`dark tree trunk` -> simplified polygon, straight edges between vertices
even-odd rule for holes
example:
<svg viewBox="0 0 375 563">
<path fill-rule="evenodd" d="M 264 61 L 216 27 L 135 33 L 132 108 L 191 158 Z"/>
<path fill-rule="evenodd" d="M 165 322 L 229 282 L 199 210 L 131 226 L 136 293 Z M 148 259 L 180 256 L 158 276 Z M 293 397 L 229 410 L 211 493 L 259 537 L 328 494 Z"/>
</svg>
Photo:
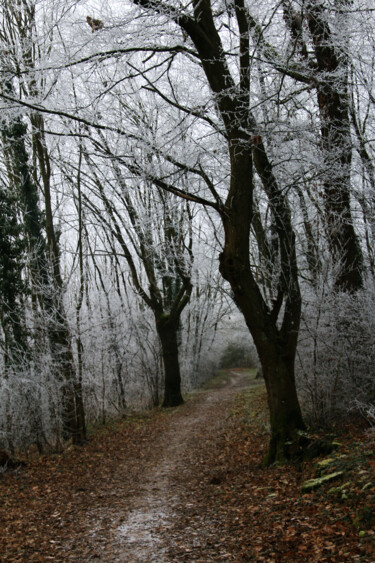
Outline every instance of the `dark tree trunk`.
<svg viewBox="0 0 375 563">
<path fill-rule="evenodd" d="M 301 311 L 301 300 L 299 288 L 294 233 L 287 201 L 275 178 L 254 118 L 249 111 L 250 101 L 250 62 L 249 27 L 244 0 L 235 0 L 234 4 L 240 38 L 240 81 L 236 84 L 229 70 L 223 46 L 213 18 L 212 3 L 208 0 L 193 0 L 194 16 L 170 15 L 193 41 L 226 131 L 231 173 L 230 184 L 226 201 L 213 205 L 219 212 L 223 223 L 225 236 L 224 249 L 220 256 L 220 273 L 231 285 L 235 300 L 244 317 L 260 357 L 267 386 L 271 425 L 271 439 L 267 463 L 282 462 L 301 453 L 299 449 L 301 445 L 300 434 L 305 429 L 297 396 L 294 375 L 294 363 Z M 267 304 L 257 283 L 250 262 L 250 230 L 254 217 L 253 201 L 254 195 L 253 168 L 253 155 L 256 167 L 268 199 L 278 238 L 278 249 L 281 271 L 276 298 L 273 303 Z M 158 11 L 160 3 L 149 0 L 133 0 L 146 9 Z"/>
<path fill-rule="evenodd" d="M 244 316 L 245 320 L 254 340 L 261 363 L 267 390 L 268 402 L 270 414 L 271 434 L 269 449 L 265 463 L 269 465 L 275 462 L 281 462 L 303 456 L 304 441 L 303 436 L 305 428 L 297 395 L 295 382 L 294 365 L 298 331 L 300 305 L 297 301 L 289 305 L 296 310 L 291 315 L 295 320 L 296 324 L 294 328 L 278 329 L 272 315 L 266 310 L 258 289 L 251 275 L 243 270 L 238 255 L 235 262 L 225 250 L 221 257 L 221 270 L 223 277 L 230 282 L 236 302 Z M 232 267 L 236 261 L 236 268 Z"/>
<path fill-rule="evenodd" d="M 54 303 L 57 327 L 55 338 L 56 347 L 62 346 L 61 362 L 64 375 L 64 400 L 66 405 L 63 422 L 64 433 L 67 438 L 72 437 L 73 444 L 80 445 L 86 441 L 86 429 L 82 387 L 82 373 L 76 378 L 70 331 L 62 299 L 63 293 L 63 282 L 60 269 L 60 252 L 53 222 L 52 202 L 50 181 L 51 177 L 50 159 L 44 136 L 44 122 L 41 114 L 34 114 L 30 117 L 33 128 L 33 145 L 35 154 L 37 158 L 43 184 L 43 191 L 45 207 L 45 220 L 48 248 L 48 257 L 52 267 L 53 285 L 56 297 Z"/>
<path fill-rule="evenodd" d="M 87 437 L 86 432 L 86 425 L 84 405 L 83 400 L 82 387 L 81 382 L 77 382 L 75 386 L 75 401 L 76 403 L 75 407 L 76 413 L 76 424 L 75 431 L 73 435 L 73 443 L 77 445 L 81 445 L 86 442 Z"/>
<path fill-rule="evenodd" d="M 236 16 L 241 37 L 240 48 L 240 88 L 238 96 L 234 95 L 236 87 L 227 65 L 219 35 L 214 24 L 210 2 L 206 0 L 194 0 L 195 19 L 180 19 L 179 23 L 192 39 L 197 49 L 210 87 L 217 96 L 217 104 L 227 133 L 231 170 L 230 186 L 224 207 L 220 210 L 225 236 L 224 249 L 220 257 L 220 273 L 231 285 L 235 300 L 244 317 L 255 344 L 262 366 L 267 387 L 271 426 L 271 437 L 267 463 L 282 462 L 296 455 L 300 447 L 300 433 L 305 430 L 295 385 L 294 363 L 301 311 L 301 299 L 299 287 L 294 235 L 288 203 L 278 186 L 261 137 L 249 132 L 258 130 L 255 120 L 248 110 L 250 99 L 250 64 L 249 31 L 244 0 L 235 0 Z M 279 242 L 279 254 L 281 269 L 277 295 L 271 306 L 266 303 L 254 277 L 250 262 L 250 230 L 254 216 L 253 202 L 254 194 L 253 169 L 253 157 L 256 169 L 268 198 Z"/>
<path fill-rule="evenodd" d="M 347 100 L 331 86 L 326 84 L 318 90 L 318 99 L 322 123 L 321 126 L 322 146 L 325 166 L 324 181 L 325 207 L 327 226 L 327 233 L 331 254 L 338 269 L 335 280 L 335 285 L 338 290 L 347 291 L 355 291 L 362 288 L 363 259 L 361 249 L 354 229 L 350 203 L 351 179 L 351 142 L 349 110 Z"/>
<path fill-rule="evenodd" d="M 296 458 L 303 457 L 303 449 L 306 443 L 304 432 L 305 428 L 296 391 L 294 372 L 294 362 L 295 356 L 289 346 L 289 358 L 285 354 L 286 348 L 278 342 L 275 346 L 268 345 L 269 351 L 268 356 L 260 358 L 267 389 L 271 428 L 271 437 L 269 449 L 266 460 L 267 464 L 272 463 L 276 460 L 281 462 Z"/>
<path fill-rule="evenodd" d="M 69 329 L 66 325 L 65 316 L 58 310 L 52 309 L 52 324 L 50 333 L 50 337 L 52 353 L 58 367 L 58 376 L 60 380 L 62 388 L 62 436 L 64 440 L 72 439 L 73 444 L 80 445 L 85 439 L 85 431 L 84 418 L 82 421 L 83 410 L 81 412 L 79 417 L 77 409 L 80 402 L 76 394 L 76 388 L 77 384 L 75 376 L 74 362 Z M 83 427 L 78 425 L 83 422 Z M 58 300 L 55 304 L 58 308 Z M 80 406 L 83 409 L 83 402 Z"/>
<path fill-rule="evenodd" d="M 257 144 L 252 147 L 248 142 L 247 150 L 243 142 L 241 149 L 232 143 L 230 147 L 232 163 L 231 185 L 226 209 L 222 216 L 225 233 L 225 243 L 224 250 L 220 257 L 220 272 L 231 285 L 236 303 L 243 314 L 247 325 L 252 336 L 261 362 L 267 389 L 271 428 L 271 438 L 266 463 L 282 462 L 303 455 L 304 442 L 302 438 L 305 428 L 297 395 L 295 382 L 294 365 L 300 319 L 301 305 L 295 249 L 295 237 L 292 229 L 290 213 L 287 202 L 279 190 L 264 148 L 261 139 L 257 139 Z M 268 307 L 253 276 L 249 260 L 249 232 L 252 219 L 252 151 L 257 170 L 267 193 L 274 216 L 280 245 L 280 255 L 282 274 L 279 283 L 279 294 L 275 300 L 273 310 Z M 284 302 L 284 311 L 281 327 L 278 326 L 278 317 Z"/>
<path fill-rule="evenodd" d="M 349 60 L 341 46 L 337 46 L 335 37 L 331 31 L 323 4 L 315 0 L 310 0 L 307 6 L 308 12 L 308 25 L 313 41 L 318 71 L 325 78 L 317 80 L 317 95 L 321 124 L 321 139 L 325 170 L 323 179 L 328 240 L 332 257 L 337 269 L 335 284 L 337 291 L 355 291 L 363 287 L 363 258 L 361 249 L 354 229 L 350 204 L 352 147 L 349 104 L 349 89 L 348 82 Z"/>
<path fill-rule="evenodd" d="M 322 176 L 324 191 L 324 208 L 326 219 L 326 233 L 330 252 L 335 269 L 334 273 L 336 290 L 353 292 L 361 288 L 363 284 L 363 254 L 354 227 L 350 205 L 351 185 L 351 169 L 352 147 L 349 104 L 349 57 L 344 45 L 337 38 L 331 27 L 328 5 L 320 0 L 308 0 L 305 4 L 303 12 L 296 12 L 290 0 L 283 0 L 284 17 L 295 44 L 295 53 L 297 57 L 294 61 L 298 68 L 303 58 L 302 75 L 285 68 L 284 73 L 316 87 L 320 119 L 321 143 L 324 165 Z M 315 61 L 313 61 L 304 40 L 304 23 L 307 24 L 314 47 Z M 336 14 L 341 13 L 338 5 Z"/>
<path fill-rule="evenodd" d="M 174 407 L 183 403 L 181 391 L 181 381 L 178 352 L 178 323 L 166 317 L 157 320 L 157 330 L 161 343 L 165 377 L 164 390 L 164 396 L 163 407 Z"/>
<path fill-rule="evenodd" d="M 295 382 L 294 365 L 298 330 L 299 308 L 298 302 L 291 305 L 296 309 L 294 316 L 297 324 L 294 330 L 290 327 L 286 330 L 278 329 L 270 314 L 266 312 L 254 281 L 250 275 L 244 273 L 237 276 L 233 268 L 234 261 L 224 253 L 221 257 L 221 273 L 230 282 L 236 302 L 244 316 L 255 343 L 261 363 L 267 390 L 268 402 L 270 414 L 271 434 L 269 449 L 265 462 L 269 465 L 275 462 L 281 462 L 303 456 L 303 449 L 305 442 L 303 437 L 305 428 L 297 395 Z M 236 258 L 237 267 L 241 270 L 241 262 Z M 229 264 L 229 270 L 224 264 Z"/>
</svg>

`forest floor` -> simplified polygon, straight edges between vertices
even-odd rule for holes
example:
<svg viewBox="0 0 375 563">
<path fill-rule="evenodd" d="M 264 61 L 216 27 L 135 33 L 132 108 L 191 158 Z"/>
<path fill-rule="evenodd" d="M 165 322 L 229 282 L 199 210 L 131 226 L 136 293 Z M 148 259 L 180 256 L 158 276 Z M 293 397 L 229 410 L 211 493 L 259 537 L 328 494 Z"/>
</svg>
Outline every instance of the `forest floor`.
<svg viewBox="0 0 375 563">
<path fill-rule="evenodd" d="M 0 562 L 122 562 L 126 563 L 201 562 L 337 562 L 358 561 L 375 562 L 375 462 L 373 454 L 374 441 L 360 425 L 352 425 L 335 434 L 340 447 L 320 466 L 320 473 L 337 474 L 336 480 L 304 494 L 301 488 L 305 480 L 316 477 L 319 459 L 296 466 L 261 468 L 261 461 L 267 449 L 268 425 L 264 385 L 248 370 L 224 370 L 201 390 L 189 396 L 185 404 L 175 409 L 154 411 L 142 416 L 131 416 L 95 431 L 86 445 L 80 448 L 70 447 L 62 454 L 27 458 L 26 465 L 0 476 Z"/>
</svg>

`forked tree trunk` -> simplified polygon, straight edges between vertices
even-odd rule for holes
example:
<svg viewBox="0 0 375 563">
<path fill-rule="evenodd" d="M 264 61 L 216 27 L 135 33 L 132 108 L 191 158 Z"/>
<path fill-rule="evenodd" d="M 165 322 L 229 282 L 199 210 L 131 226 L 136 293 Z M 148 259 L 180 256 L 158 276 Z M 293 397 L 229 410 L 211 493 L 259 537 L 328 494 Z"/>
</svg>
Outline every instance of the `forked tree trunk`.
<svg viewBox="0 0 375 563">
<path fill-rule="evenodd" d="M 301 310 L 301 298 L 298 281 L 298 275 L 295 250 L 295 240 L 288 203 L 279 189 L 262 143 L 259 139 L 254 149 L 255 164 L 270 201 L 275 219 L 280 246 L 280 257 L 282 272 L 279 282 L 279 293 L 272 308 L 266 303 L 256 282 L 250 265 L 249 254 L 249 235 L 251 222 L 253 217 L 252 200 L 253 196 L 252 165 L 252 150 L 250 146 L 236 147 L 234 143 L 230 145 L 232 168 L 230 191 L 225 212 L 222 216 L 225 235 L 224 250 L 220 257 L 220 273 L 230 283 L 236 303 L 243 315 L 254 341 L 261 363 L 266 384 L 270 414 L 271 434 L 269 449 L 265 462 L 269 465 L 275 462 L 284 462 L 289 459 L 303 456 L 303 449 L 306 441 L 303 437 L 305 428 L 297 395 L 295 381 L 294 366 Z"/>
<path fill-rule="evenodd" d="M 167 317 L 157 320 L 157 331 L 161 342 L 165 376 L 164 391 L 164 396 L 163 407 L 173 407 L 184 403 L 181 392 L 181 381 L 178 352 L 178 323 Z"/>
<path fill-rule="evenodd" d="M 266 460 L 268 464 L 294 457 L 300 446 L 300 434 L 305 429 L 297 396 L 294 377 L 294 361 L 300 318 L 301 304 L 295 246 L 295 240 L 289 207 L 283 191 L 279 189 L 253 116 L 249 113 L 250 99 L 250 71 L 251 63 L 249 27 L 244 0 L 235 0 L 234 5 L 240 36 L 240 85 L 236 84 L 229 69 L 220 36 L 215 26 L 211 2 L 207 0 L 192 0 L 193 15 L 176 16 L 177 11 L 171 11 L 171 17 L 193 41 L 226 131 L 231 171 L 229 191 L 224 205 L 214 190 L 216 205 L 212 205 L 220 213 L 225 233 L 224 249 L 220 256 L 220 273 L 231 285 L 235 300 L 244 317 L 257 349 L 266 379 L 271 423 L 271 437 L 269 453 Z M 275 303 L 267 304 L 255 279 L 249 256 L 250 252 L 249 244 L 250 230 L 254 217 L 253 152 L 257 170 L 268 198 L 278 237 L 281 271 Z M 133 0 L 137 4 L 153 12 L 165 9 L 152 0 Z"/>
<path fill-rule="evenodd" d="M 251 275 L 242 267 L 239 259 L 229 258 L 228 249 L 220 257 L 221 264 L 220 269 L 223 276 L 231 285 L 236 302 L 244 317 L 257 349 L 266 385 L 270 418 L 271 434 L 268 453 L 263 463 L 267 465 L 303 457 L 303 451 L 307 443 L 305 436 L 305 428 L 296 389 L 294 366 L 298 329 L 300 307 L 297 295 L 295 302 L 286 305 L 293 313 L 295 328 L 279 329 L 269 312 L 265 310 L 260 293 Z"/>
</svg>

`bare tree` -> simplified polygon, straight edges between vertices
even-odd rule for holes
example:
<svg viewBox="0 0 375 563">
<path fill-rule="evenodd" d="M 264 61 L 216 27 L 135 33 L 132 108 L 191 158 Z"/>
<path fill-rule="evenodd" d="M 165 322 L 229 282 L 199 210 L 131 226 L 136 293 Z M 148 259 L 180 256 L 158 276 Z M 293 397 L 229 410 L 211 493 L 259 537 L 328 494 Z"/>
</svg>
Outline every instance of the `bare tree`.
<svg viewBox="0 0 375 563">
<path fill-rule="evenodd" d="M 189 301 L 191 293 L 192 237 L 189 204 L 184 204 L 176 197 L 158 188 L 153 192 L 149 183 L 143 180 L 142 168 L 134 163 L 130 166 L 133 179 L 127 179 L 125 173 L 129 173 L 129 165 L 113 153 L 104 135 L 99 135 L 100 139 L 94 143 L 106 159 L 111 158 L 111 176 L 103 177 L 97 164 L 97 159 L 90 157 L 89 150 L 85 149 L 85 160 L 93 182 L 90 192 L 95 194 L 96 203 L 90 195 L 84 195 L 84 202 L 86 207 L 106 230 L 106 236 L 117 243 L 117 256 L 125 260 L 130 272 L 130 280 L 136 292 L 153 313 L 155 320 L 155 326 L 160 339 L 165 375 L 163 407 L 177 406 L 182 402 L 180 369 L 178 357 L 180 321 L 181 315 Z"/>
<path fill-rule="evenodd" d="M 294 377 L 294 362 L 300 316 L 301 302 L 298 280 L 294 232 L 288 202 L 279 185 L 250 107 L 250 26 L 243 1 L 234 2 L 235 14 L 239 35 L 239 40 L 236 52 L 230 55 L 238 57 L 238 81 L 234 76 L 228 64 L 224 46 L 225 33 L 220 25 L 220 14 L 215 16 L 210 1 L 192 1 L 192 12 L 175 8 L 170 2 L 156 2 L 144 0 L 134 2 L 147 13 L 158 14 L 161 26 L 166 21 L 175 24 L 191 41 L 195 50 L 193 56 L 200 64 L 220 119 L 217 126 L 226 140 L 230 167 L 229 187 L 223 199 L 201 166 L 201 173 L 212 198 L 208 199 L 172 185 L 159 179 L 157 183 L 166 190 L 214 209 L 219 213 L 224 230 L 225 243 L 220 258 L 220 273 L 230 284 L 237 304 L 244 316 L 257 348 L 266 382 L 271 416 L 271 441 L 267 462 L 271 463 L 301 454 L 304 442 L 302 435 L 305 429 L 296 392 Z M 257 282 L 249 258 L 250 229 L 254 221 L 254 189 L 253 162 L 269 203 L 278 239 L 278 261 L 280 265 L 280 273 L 274 301 L 267 303 Z M 150 83 L 148 87 L 173 105 L 182 105 L 159 90 L 159 85 Z M 200 109 L 197 114 L 207 120 Z M 186 167 L 193 174 L 198 172 Z M 176 162 L 175 170 L 180 167 Z"/>
<path fill-rule="evenodd" d="M 283 76 L 303 85 L 310 90 L 315 89 L 320 121 L 320 142 L 322 157 L 320 173 L 324 196 L 322 203 L 325 211 L 325 225 L 327 238 L 332 258 L 337 267 L 335 283 L 337 290 L 355 291 L 361 288 L 363 283 L 363 258 L 361 248 L 354 227 L 351 206 L 352 185 L 351 180 L 351 169 L 353 145 L 351 136 L 349 75 L 350 71 L 350 50 L 347 39 L 342 32 L 350 26 L 348 20 L 352 2 L 341 0 L 331 5 L 323 0 L 310 0 L 300 3 L 293 0 L 282 0 L 283 15 L 289 39 L 285 52 L 276 45 L 270 44 L 263 29 L 251 14 L 247 12 L 253 35 L 257 43 L 257 49 L 261 56 Z"/>
<path fill-rule="evenodd" d="M 31 271 L 35 295 L 46 316 L 52 355 L 58 367 L 58 378 L 62 387 L 63 405 L 63 438 L 67 439 L 71 437 L 75 443 L 81 443 L 85 438 L 85 428 L 83 404 L 77 389 L 70 331 L 64 308 L 63 299 L 64 288 L 60 268 L 60 255 L 53 220 L 51 196 L 51 166 L 48 149 L 44 135 L 44 124 L 43 117 L 35 112 L 30 114 L 31 140 L 31 155 L 27 144 L 28 130 L 25 116 L 17 114 L 2 123 L 3 149 L 6 159 L 8 177 L 13 189 L 19 194 L 32 263 Z M 2 66 L 6 74 L 6 79 L 1 92 L 14 95 L 17 88 L 22 96 L 36 96 L 39 92 L 34 73 L 36 47 L 34 35 L 35 31 L 35 2 L 22 1 L 3 6 L 2 17 L 1 39 L 8 47 L 2 61 Z M 45 215 L 45 222 L 40 208 L 39 196 L 40 191 L 43 195 Z M 29 163 L 32 158 L 35 168 Z"/>
</svg>

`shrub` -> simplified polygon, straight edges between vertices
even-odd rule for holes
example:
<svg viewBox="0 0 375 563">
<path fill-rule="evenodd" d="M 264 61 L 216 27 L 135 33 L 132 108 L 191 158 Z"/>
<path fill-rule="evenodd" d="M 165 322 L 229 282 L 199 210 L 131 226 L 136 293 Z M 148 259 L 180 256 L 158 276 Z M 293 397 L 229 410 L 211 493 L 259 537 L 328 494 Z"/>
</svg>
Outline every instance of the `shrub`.
<svg viewBox="0 0 375 563">
<path fill-rule="evenodd" d="M 234 343 L 230 343 L 224 351 L 221 357 L 220 362 L 220 367 L 225 368 L 238 367 L 253 368 L 257 367 L 257 363 L 254 359 L 254 353 L 252 349 L 242 344 Z"/>
<path fill-rule="evenodd" d="M 375 403 L 375 291 L 367 289 L 354 294 L 339 294 L 332 292 L 322 291 L 320 295 L 316 294 L 306 301 L 303 313 L 297 355 L 297 382 L 306 416 L 315 424 L 326 425 L 351 411 L 373 412 Z"/>
</svg>

